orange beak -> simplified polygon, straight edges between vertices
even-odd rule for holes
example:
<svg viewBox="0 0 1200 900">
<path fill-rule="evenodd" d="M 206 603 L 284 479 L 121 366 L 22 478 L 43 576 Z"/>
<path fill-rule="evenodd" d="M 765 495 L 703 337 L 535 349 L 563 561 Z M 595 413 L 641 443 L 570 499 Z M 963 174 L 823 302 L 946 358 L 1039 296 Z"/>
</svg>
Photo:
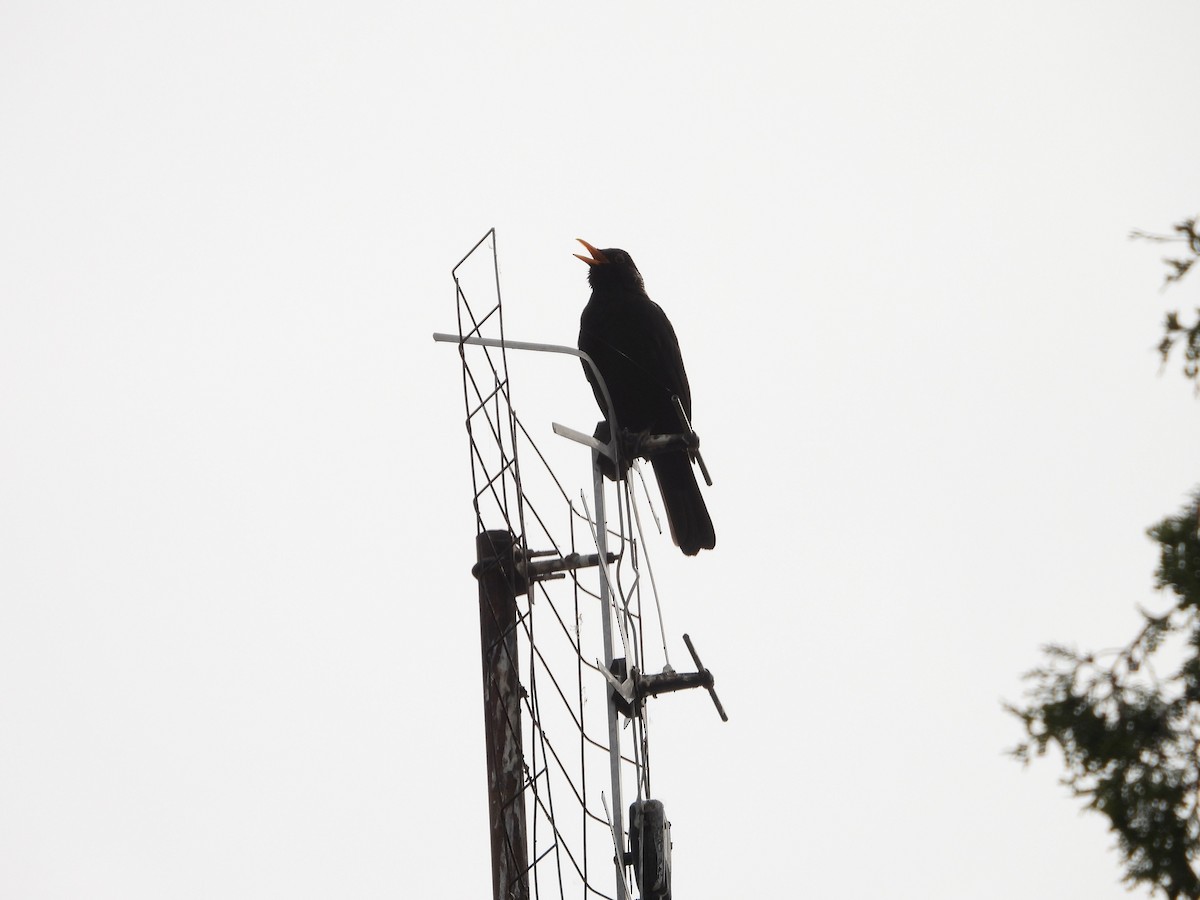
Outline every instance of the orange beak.
<svg viewBox="0 0 1200 900">
<path fill-rule="evenodd" d="M 579 254 L 572 254 L 590 266 L 601 264 L 608 263 L 608 260 L 601 251 L 582 239 L 576 239 L 590 252 L 590 258 Z"/>
</svg>

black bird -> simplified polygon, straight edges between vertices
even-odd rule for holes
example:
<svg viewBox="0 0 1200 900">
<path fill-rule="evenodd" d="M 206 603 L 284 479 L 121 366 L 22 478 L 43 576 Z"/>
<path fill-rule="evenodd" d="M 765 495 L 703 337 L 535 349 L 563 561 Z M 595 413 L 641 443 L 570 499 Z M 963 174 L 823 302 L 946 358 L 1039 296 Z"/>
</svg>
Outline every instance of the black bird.
<svg viewBox="0 0 1200 900">
<path fill-rule="evenodd" d="M 605 381 L 614 406 L 618 428 L 634 433 L 677 434 L 683 430 L 673 399 L 677 395 L 690 422 L 692 411 L 690 390 L 677 338 L 666 313 L 646 295 L 642 277 L 627 251 L 616 249 L 599 250 L 579 238 L 591 256 L 573 254 L 589 265 L 588 280 L 593 292 L 582 314 L 578 346 L 593 359 Z M 659 453 L 650 458 L 661 491 L 672 537 L 686 555 L 715 547 L 715 532 L 686 450 Z M 589 366 L 583 366 L 600 408 L 607 415 L 606 402 Z"/>
</svg>

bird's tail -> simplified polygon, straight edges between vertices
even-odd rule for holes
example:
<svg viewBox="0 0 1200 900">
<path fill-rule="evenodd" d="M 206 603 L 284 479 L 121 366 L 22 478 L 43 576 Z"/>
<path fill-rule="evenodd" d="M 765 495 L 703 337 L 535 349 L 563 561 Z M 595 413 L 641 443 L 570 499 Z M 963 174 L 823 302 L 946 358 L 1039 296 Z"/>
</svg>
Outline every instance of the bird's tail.
<svg viewBox="0 0 1200 900">
<path fill-rule="evenodd" d="M 660 488 L 673 542 L 687 555 L 695 555 L 702 549 L 711 549 L 715 547 L 715 531 L 687 453 L 668 453 L 653 457 L 651 461 Z"/>
</svg>

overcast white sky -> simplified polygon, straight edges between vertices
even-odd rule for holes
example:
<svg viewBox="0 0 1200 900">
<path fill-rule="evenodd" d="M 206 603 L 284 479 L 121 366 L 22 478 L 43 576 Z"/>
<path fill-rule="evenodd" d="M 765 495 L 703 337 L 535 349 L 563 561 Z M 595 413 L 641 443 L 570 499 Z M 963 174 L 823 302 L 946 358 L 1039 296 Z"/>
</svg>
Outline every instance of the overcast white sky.
<svg viewBox="0 0 1200 900">
<path fill-rule="evenodd" d="M 671 697 L 656 708 L 655 776 L 674 824 L 676 897 L 1124 898 L 1119 865 L 1101 820 L 1079 815 L 1050 760 L 1025 772 L 1002 755 L 1020 734 L 1001 708 L 1048 639 L 1111 647 L 1133 633 L 1137 604 L 1153 605 L 1154 548 L 1142 534 L 1199 480 L 1200 408 L 1175 370 L 1160 377 L 1154 348 L 1164 307 L 1195 305 L 1196 284 L 1159 294 L 1162 249 L 1125 238 L 1197 213 L 1197 4 L 1187 2 L 523 5 L 519 4 L 6 2 L 0 9 L 0 895 L 16 898 L 117 898 L 486 896 L 490 890 L 469 480 L 457 356 L 429 334 L 455 328 L 451 267 L 490 226 L 497 226 L 510 337 L 572 344 L 587 288 L 573 238 L 629 249 L 682 341 L 708 464 L 718 549 L 691 560 L 659 547 L 656 573 L 673 631 L 693 634 L 733 719 L 721 726 L 703 696 Z M 549 419 L 588 429 L 596 415 L 583 375 L 565 357 L 514 382 L 522 414 L 550 445 Z"/>
</svg>

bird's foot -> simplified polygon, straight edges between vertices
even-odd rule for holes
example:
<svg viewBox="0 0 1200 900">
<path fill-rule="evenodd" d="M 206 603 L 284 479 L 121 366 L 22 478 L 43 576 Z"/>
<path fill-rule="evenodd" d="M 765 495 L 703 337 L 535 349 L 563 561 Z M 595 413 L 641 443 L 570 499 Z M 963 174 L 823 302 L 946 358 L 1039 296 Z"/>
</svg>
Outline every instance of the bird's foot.
<svg viewBox="0 0 1200 900">
<path fill-rule="evenodd" d="M 630 460 L 644 457 L 648 459 L 652 451 L 648 444 L 652 432 L 648 429 L 637 432 L 632 432 L 624 428 L 622 432 L 623 442 L 623 450 L 625 458 Z"/>
</svg>

